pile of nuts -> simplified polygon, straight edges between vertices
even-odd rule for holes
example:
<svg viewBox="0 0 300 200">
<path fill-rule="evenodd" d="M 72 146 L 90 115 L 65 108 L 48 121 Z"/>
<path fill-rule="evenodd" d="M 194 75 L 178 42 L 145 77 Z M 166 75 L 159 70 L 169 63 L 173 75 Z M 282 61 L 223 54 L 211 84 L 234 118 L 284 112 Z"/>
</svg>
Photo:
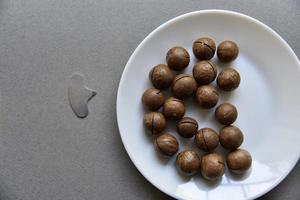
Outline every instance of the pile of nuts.
<svg viewBox="0 0 300 200">
<path fill-rule="evenodd" d="M 211 180 L 215 180 L 223 176 L 225 169 L 225 162 L 223 156 L 214 152 L 220 143 L 223 148 L 229 151 L 226 157 L 227 168 L 232 172 L 239 174 L 246 172 L 251 167 L 252 159 L 250 153 L 244 149 L 239 149 L 244 139 L 242 131 L 237 127 L 232 125 L 236 120 L 239 115 L 235 106 L 227 102 L 220 104 L 215 110 L 215 117 L 218 122 L 225 126 L 220 130 L 219 134 L 211 128 L 199 128 L 197 121 L 191 117 L 185 116 L 186 110 L 183 100 L 189 97 L 193 97 L 201 108 L 206 109 L 211 109 L 217 105 L 220 95 L 217 88 L 209 84 L 216 79 L 217 84 L 219 89 L 225 91 L 231 91 L 237 88 L 240 83 L 240 74 L 234 69 L 226 66 L 218 75 L 216 65 L 210 60 L 214 55 L 216 50 L 219 61 L 225 63 L 229 63 L 237 58 L 239 51 L 238 46 L 232 41 L 223 41 L 216 49 L 216 45 L 213 39 L 206 37 L 195 40 L 193 44 L 193 52 L 198 61 L 193 68 L 193 76 L 188 74 L 182 74 L 174 75 L 174 71 L 177 72 L 186 69 L 190 62 L 190 56 L 185 48 L 177 46 L 172 48 L 167 52 L 166 59 L 167 65 L 161 64 L 153 67 L 149 74 L 149 78 L 154 87 L 146 90 L 142 96 L 142 104 L 151 111 L 144 115 L 144 126 L 148 129 L 151 134 L 156 136 L 154 143 L 157 150 L 161 155 L 170 156 L 177 154 L 176 164 L 179 171 L 186 175 L 193 175 L 200 171 L 205 179 Z M 194 137 L 194 142 L 197 147 L 206 153 L 201 159 L 195 151 L 189 150 L 185 150 L 178 153 L 179 143 L 175 136 L 164 132 L 168 120 L 176 120 L 176 128 L 179 135 L 184 138 L 190 138 Z M 172 96 L 166 99 L 162 91 L 168 88 L 171 86 Z M 157 111 L 162 107 L 162 112 Z"/>
</svg>

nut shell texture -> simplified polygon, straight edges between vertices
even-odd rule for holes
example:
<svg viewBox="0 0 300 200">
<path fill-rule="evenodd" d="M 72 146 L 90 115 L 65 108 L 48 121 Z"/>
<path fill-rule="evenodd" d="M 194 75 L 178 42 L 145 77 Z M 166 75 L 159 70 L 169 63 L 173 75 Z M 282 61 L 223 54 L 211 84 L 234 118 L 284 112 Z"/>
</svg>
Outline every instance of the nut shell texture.
<svg viewBox="0 0 300 200">
<path fill-rule="evenodd" d="M 201 172 L 203 177 L 208 180 L 215 180 L 223 176 L 223 175 L 225 171 L 225 162 L 222 156 L 216 153 L 212 153 L 204 156 L 203 157 L 201 163 Z"/>
<path fill-rule="evenodd" d="M 234 173 L 239 174 L 245 173 L 251 166 L 252 162 L 252 158 L 249 152 L 245 150 L 241 149 L 237 149 L 237 150 L 230 152 L 227 156 L 226 162 L 227 162 L 228 169 Z"/>
<path fill-rule="evenodd" d="M 194 141 L 197 147 L 204 151 L 208 152 L 213 150 L 216 149 L 219 143 L 219 137 L 217 133 L 217 132 L 210 128 L 203 128 L 199 130 L 195 136 L 195 137 Z"/>
<path fill-rule="evenodd" d="M 239 74 L 235 69 L 231 68 L 224 68 L 219 74 L 217 78 L 217 84 L 219 88 L 225 91 L 231 91 L 235 89 L 239 86 L 240 82 L 241 79 Z"/>
<path fill-rule="evenodd" d="M 239 49 L 236 43 L 232 41 L 228 41 L 228 40 L 220 43 L 217 50 L 217 55 L 220 61 L 225 63 L 230 62 L 236 59 L 239 53 Z"/>
<path fill-rule="evenodd" d="M 162 154 L 167 156 L 171 156 L 177 153 L 179 146 L 177 139 L 175 137 L 168 133 L 165 133 L 159 136 L 155 139 L 155 145 L 158 151 Z"/>
<path fill-rule="evenodd" d="M 236 121 L 238 114 L 237 110 L 235 106 L 229 103 L 223 103 L 218 106 L 215 111 L 215 116 L 218 121 L 219 122 L 224 125 L 229 125 Z"/>
<path fill-rule="evenodd" d="M 219 93 L 216 88 L 210 85 L 203 85 L 198 88 L 196 92 L 196 99 L 198 103 L 202 108 L 209 109 L 213 107 L 217 104 L 219 97 Z"/>
<path fill-rule="evenodd" d="M 182 99 L 190 96 L 194 94 L 197 89 L 197 83 L 193 77 L 189 75 L 185 74 L 178 74 L 174 79 L 172 85 L 172 92 L 175 97 Z"/>
<path fill-rule="evenodd" d="M 151 135 L 156 135 L 162 132 L 166 127 L 166 120 L 163 114 L 159 112 L 148 112 L 144 117 L 144 121 L 143 119 L 144 125 L 149 131 L 150 131 Z"/>
<path fill-rule="evenodd" d="M 199 171 L 200 171 L 200 167 L 201 161 L 199 157 L 196 152 L 190 150 L 186 150 L 181 152 L 177 155 L 176 162 L 176 164 L 178 171 L 185 175 L 193 175 Z"/>
<path fill-rule="evenodd" d="M 166 59 L 168 66 L 172 69 L 177 71 L 185 69 L 189 64 L 190 60 L 190 58 L 189 54 L 185 48 L 177 46 L 170 49 L 167 53 Z"/>
<path fill-rule="evenodd" d="M 150 110 L 156 110 L 160 108 L 163 105 L 164 101 L 164 97 L 163 93 L 159 90 L 154 88 L 149 88 L 151 89 L 148 89 L 143 93 L 142 100 L 143 105 L 149 109 Z"/>
<path fill-rule="evenodd" d="M 230 125 L 232 126 L 227 126 L 221 129 L 219 136 L 219 139 L 221 144 L 225 149 L 232 150 L 237 149 L 243 142 L 243 135 L 242 131 L 238 128 L 234 126 Z"/>
<path fill-rule="evenodd" d="M 149 78 L 155 88 L 160 89 L 164 89 L 168 88 L 171 84 L 174 78 L 174 75 L 172 71 L 168 66 L 163 64 L 160 64 L 156 66 L 152 68 L 152 69 L 149 73 Z"/>
<path fill-rule="evenodd" d="M 203 60 L 205 61 L 200 61 L 195 64 L 193 70 L 193 75 L 196 81 L 201 85 L 205 85 L 210 83 L 216 78 L 217 74 L 217 69 L 214 63 L 211 62 L 207 60 Z"/>
<path fill-rule="evenodd" d="M 173 97 L 169 97 L 165 102 L 163 106 L 163 114 L 164 114 L 166 118 L 171 119 L 177 120 L 182 118 L 184 116 L 186 109 L 185 111 L 185 106 L 183 102 L 179 99 Z"/>
<path fill-rule="evenodd" d="M 190 138 L 194 136 L 197 132 L 198 128 L 198 124 L 196 120 L 192 118 L 188 117 L 184 117 L 178 122 L 176 127 L 177 129 L 178 134 L 185 138 Z"/>
<path fill-rule="evenodd" d="M 214 41 L 212 38 L 204 37 L 196 40 L 193 44 L 193 52 L 196 57 L 200 60 L 210 60 L 214 55 L 216 50 L 216 46 Z"/>
</svg>

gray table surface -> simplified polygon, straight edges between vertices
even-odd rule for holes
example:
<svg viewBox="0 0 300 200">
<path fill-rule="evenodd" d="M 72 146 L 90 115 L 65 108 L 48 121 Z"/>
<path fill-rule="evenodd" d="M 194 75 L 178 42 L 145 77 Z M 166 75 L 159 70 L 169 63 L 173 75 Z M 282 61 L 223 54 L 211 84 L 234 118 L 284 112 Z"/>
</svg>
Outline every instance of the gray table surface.
<svg viewBox="0 0 300 200">
<path fill-rule="evenodd" d="M 115 104 L 118 82 L 128 58 L 145 36 L 162 23 L 174 17 L 187 12 L 204 9 L 227 9 L 242 12 L 264 22 L 280 34 L 291 46 L 300 57 L 300 0 L 278 1 L 242 1 L 215 0 L 209 1 L 160 1 L 54 0 L 0 0 L 0 131 L 0 200 L 37 200 L 126 199 L 130 200 L 143 199 L 172 199 L 154 187 L 139 173 L 130 160 L 122 144 L 118 131 L 116 119 Z M 86 119 L 80 120 L 74 116 L 68 104 L 66 93 L 71 73 L 75 71 L 82 72 L 87 79 L 87 85 L 99 93 L 90 103 L 90 114 Z M 298 164 L 287 178 L 277 187 L 260 199 L 287 200 L 300 198 L 300 165 Z"/>
</svg>

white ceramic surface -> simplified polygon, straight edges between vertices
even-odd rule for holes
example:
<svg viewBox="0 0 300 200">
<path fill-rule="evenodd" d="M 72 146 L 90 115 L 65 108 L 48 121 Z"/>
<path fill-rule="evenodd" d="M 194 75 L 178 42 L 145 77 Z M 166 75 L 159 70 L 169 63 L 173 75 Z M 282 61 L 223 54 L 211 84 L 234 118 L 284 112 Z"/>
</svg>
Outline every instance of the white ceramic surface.
<svg viewBox="0 0 300 200">
<path fill-rule="evenodd" d="M 281 37 L 266 25 L 248 16 L 234 12 L 218 10 L 204 10 L 186 14 L 175 18 L 158 27 L 144 39 L 131 56 L 124 70 L 119 86 L 117 98 L 117 118 L 121 137 L 125 147 L 132 161 L 145 178 L 162 191 L 177 199 L 225 199 L 229 197 L 232 200 L 257 198 L 270 190 L 283 180 L 294 166 L 299 158 L 300 146 L 300 94 L 299 90 L 300 78 L 300 66 L 299 61 L 293 51 Z M 204 36 L 208 36 L 214 38 L 217 44 L 226 39 L 237 41 L 240 49 L 239 57 L 229 65 L 237 69 L 241 75 L 241 83 L 238 89 L 230 93 L 221 92 L 221 98 L 219 102 L 230 101 L 238 107 L 239 115 L 235 124 L 243 131 L 245 138 L 242 148 L 246 149 L 252 154 L 253 162 L 251 170 L 243 176 L 234 176 L 227 171 L 222 179 L 216 182 L 206 182 L 199 174 L 193 177 L 184 177 L 178 174 L 174 165 L 175 157 L 168 159 L 159 158 L 152 145 L 153 138 L 146 134 L 142 122 L 146 111 L 141 104 L 141 96 L 144 90 L 152 86 L 148 79 L 148 73 L 153 66 L 160 63 L 165 63 L 165 56 L 168 49 L 176 45 L 180 45 L 188 49 L 192 59 L 188 68 L 185 72 L 190 73 L 195 62 L 191 47 L 194 39 Z M 215 121 L 213 114 L 214 109 L 207 111 L 200 109 L 190 99 L 186 115 L 196 118 L 201 128 L 207 126 L 219 130 L 221 126 Z M 180 150 L 188 148 L 195 149 L 192 140 L 182 139 L 176 134 L 174 123 L 170 123 L 167 130 L 180 140 Z M 219 63 L 215 56 L 212 60 L 218 64 L 218 70 L 226 66 Z M 224 154 L 220 147 L 217 151 Z M 201 156 L 203 153 L 197 150 Z"/>
</svg>

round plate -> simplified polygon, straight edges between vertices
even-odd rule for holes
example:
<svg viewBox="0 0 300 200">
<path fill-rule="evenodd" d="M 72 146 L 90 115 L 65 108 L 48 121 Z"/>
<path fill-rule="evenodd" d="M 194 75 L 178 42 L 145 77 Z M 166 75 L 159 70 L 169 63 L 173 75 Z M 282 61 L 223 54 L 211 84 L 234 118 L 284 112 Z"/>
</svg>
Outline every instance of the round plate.
<svg viewBox="0 0 300 200">
<path fill-rule="evenodd" d="M 300 103 L 300 64 L 295 54 L 285 41 L 273 30 L 259 21 L 240 13 L 218 10 L 203 10 L 182 15 L 171 20 L 158 27 L 144 39 L 131 56 L 124 70 L 119 86 L 117 98 L 117 118 L 121 137 L 124 145 L 131 159 L 140 172 L 156 187 L 167 194 L 178 199 L 223 199 L 230 194 L 230 199 L 251 199 L 259 197 L 269 191 L 285 178 L 294 166 L 299 158 Z M 178 174 L 175 165 L 175 156 L 169 159 L 160 158 L 153 147 L 153 138 L 147 134 L 143 127 L 143 117 L 146 112 L 141 103 L 141 97 L 144 91 L 152 86 L 148 78 L 148 74 L 152 67 L 160 63 L 165 63 L 166 52 L 173 46 L 183 46 L 189 51 L 191 58 L 190 66 L 183 72 L 191 74 L 193 66 L 196 61 L 192 52 L 192 45 L 194 40 L 205 36 L 214 38 L 217 44 L 224 40 L 233 40 L 239 45 L 240 51 L 238 58 L 228 65 L 237 69 L 241 76 L 241 83 L 238 89 L 230 93 L 221 92 L 219 103 L 228 101 L 237 106 L 239 113 L 238 120 L 234 123 L 244 132 L 244 142 L 241 147 L 251 152 L 253 159 L 252 167 L 244 176 L 234 176 L 226 170 L 225 175 L 218 182 L 207 182 L 199 174 L 192 177 L 185 177 Z M 219 130 L 221 126 L 214 120 L 214 109 L 208 110 L 202 110 L 190 99 L 187 104 L 187 111 L 186 116 L 194 117 L 199 123 L 200 128 L 209 127 Z M 170 122 L 167 130 L 180 140 L 180 151 L 186 149 L 194 149 L 193 140 L 182 139 L 177 135 L 174 122 Z M 216 56 L 212 59 L 218 66 L 218 71 L 227 66 L 219 63 Z M 218 151 L 223 154 L 227 153 L 219 147 Z M 201 155 L 201 151 L 195 150 Z"/>
</svg>

